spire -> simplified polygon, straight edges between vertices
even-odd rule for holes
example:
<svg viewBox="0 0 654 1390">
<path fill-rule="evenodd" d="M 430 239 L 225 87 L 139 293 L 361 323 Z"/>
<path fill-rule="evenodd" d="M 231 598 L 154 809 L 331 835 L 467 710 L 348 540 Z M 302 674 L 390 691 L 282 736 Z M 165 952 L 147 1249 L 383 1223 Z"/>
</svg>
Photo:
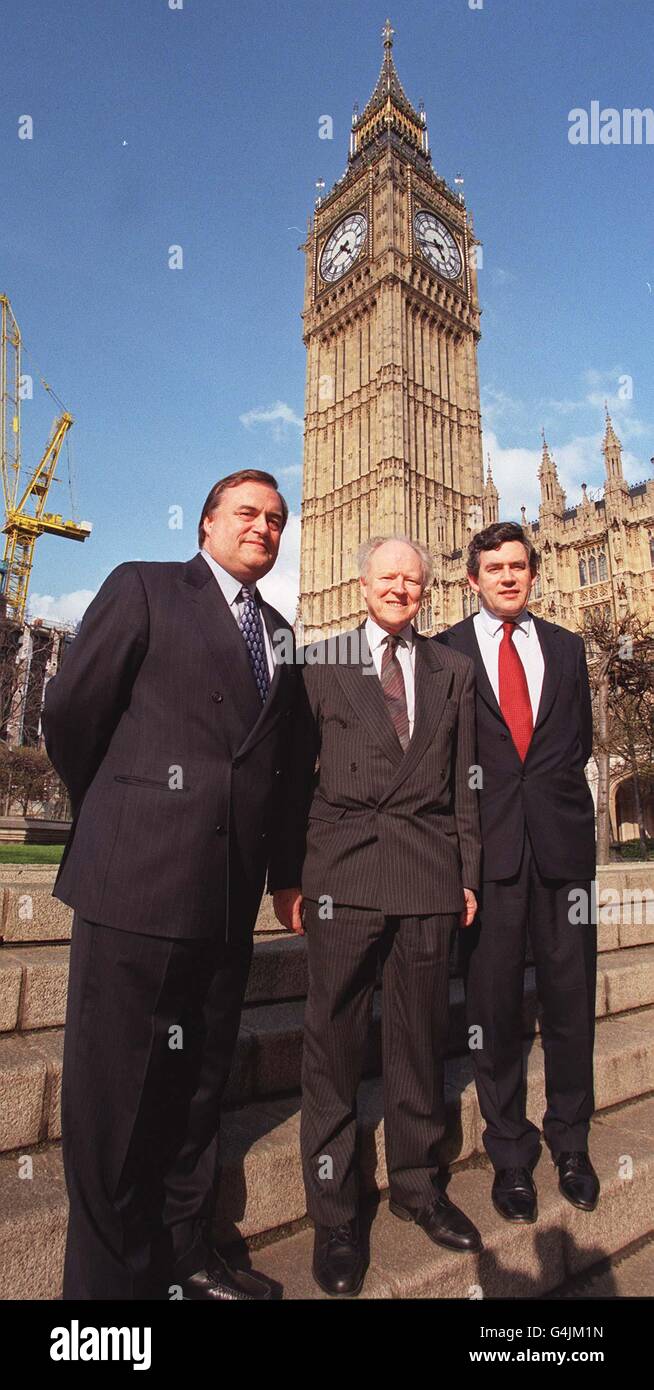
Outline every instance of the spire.
<svg viewBox="0 0 654 1390">
<path fill-rule="evenodd" d="M 418 112 L 407 98 L 399 79 L 393 57 L 393 43 L 394 31 L 388 18 L 382 31 L 384 51 L 381 69 L 372 95 L 360 116 L 353 117 L 353 134 L 351 144 L 351 158 L 355 157 L 361 149 L 387 130 L 392 130 L 404 141 L 417 148 L 428 157 L 428 138 L 424 106 Z"/>
<path fill-rule="evenodd" d="M 542 447 L 542 453 L 541 462 L 538 472 L 538 477 L 541 482 L 544 476 L 553 476 L 558 482 L 558 477 L 556 465 L 551 455 L 545 434 L 544 428 L 541 429 Z"/>
<path fill-rule="evenodd" d="M 621 443 L 616 434 L 612 422 L 608 409 L 608 404 L 605 400 L 605 434 L 603 444 L 603 449 L 605 453 L 611 447 L 621 449 Z"/>
<path fill-rule="evenodd" d="M 489 452 L 487 458 L 487 475 L 483 490 L 483 511 L 484 527 L 498 520 L 498 510 L 499 494 L 492 476 L 491 457 Z"/>
<path fill-rule="evenodd" d="M 620 440 L 615 432 L 608 409 L 608 405 L 605 400 L 605 433 L 602 448 L 605 460 L 605 469 L 607 485 L 616 484 L 623 488 L 625 487 L 622 465 L 622 448 Z"/>
<path fill-rule="evenodd" d="M 545 435 L 544 429 L 542 429 L 542 456 L 537 475 L 541 485 L 541 507 L 539 511 L 557 515 L 561 515 L 565 509 L 566 503 L 566 495 L 559 482 L 556 464 L 551 454 Z"/>
</svg>

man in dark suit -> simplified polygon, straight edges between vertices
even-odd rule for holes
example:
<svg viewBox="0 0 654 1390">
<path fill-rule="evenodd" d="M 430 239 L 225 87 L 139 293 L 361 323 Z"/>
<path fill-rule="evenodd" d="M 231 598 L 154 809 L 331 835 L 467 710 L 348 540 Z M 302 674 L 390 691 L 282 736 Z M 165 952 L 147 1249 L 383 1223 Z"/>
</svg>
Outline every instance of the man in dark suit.
<svg viewBox="0 0 654 1390">
<path fill-rule="evenodd" d="M 480 601 L 479 612 L 440 634 L 438 642 L 473 659 L 477 677 L 477 732 L 483 859 L 479 920 L 462 942 L 467 982 L 468 1019 L 479 1104 L 486 1123 L 484 1143 L 495 1169 L 492 1197 L 497 1210 L 509 1221 L 536 1221 L 537 1199 L 532 1172 L 540 1151 L 540 1132 L 525 1116 L 522 1025 L 523 986 L 527 932 L 531 940 L 541 1007 L 547 1107 L 543 1122 L 544 1136 L 558 1169 L 561 1192 L 576 1206 L 589 1210 L 596 1205 L 600 1186 L 588 1155 L 588 1132 L 594 1104 L 592 1063 L 595 1014 L 596 933 L 591 906 L 591 883 L 595 873 L 594 809 L 584 770 L 592 749 L 592 708 L 583 638 L 529 613 L 527 603 L 537 570 L 537 554 L 520 525 L 496 522 L 472 538 L 467 559 L 468 582 Z"/>
<path fill-rule="evenodd" d="M 269 1286 L 252 1275 L 230 1271 L 213 1247 L 210 1231 L 220 1103 L 235 1044 L 251 955 L 253 930 L 279 819 L 277 799 L 296 682 L 292 664 L 274 662 L 275 638 L 293 644 L 286 620 L 258 596 L 255 584 L 275 563 L 288 510 L 270 474 L 246 469 L 219 481 L 206 499 L 199 525 L 200 552 L 188 563 L 124 563 L 112 572 L 91 604 L 59 672 L 47 687 L 43 724 L 48 754 L 69 789 L 74 819 L 54 894 L 74 908 L 62 1097 L 63 1148 L 70 1209 L 63 1292 L 66 1299 L 132 1299 L 174 1296 L 197 1300 L 269 1297 Z"/>
<path fill-rule="evenodd" d="M 329 1294 L 357 1294 L 365 1274 L 357 1219 L 356 1094 L 363 1067 L 378 961 L 382 971 L 382 1030 L 385 1141 L 392 1213 L 419 1223 L 432 1240 L 458 1250 L 479 1250 L 479 1232 L 437 1186 L 438 1153 L 445 1126 L 443 1062 L 448 1020 L 448 955 L 453 928 L 473 921 L 480 854 L 477 799 L 468 782 L 474 757 L 474 687 L 471 661 L 420 636 L 412 625 L 431 575 L 431 559 L 423 547 L 402 539 L 377 540 L 363 546 L 361 580 L 369 617 L 359 630 L 304 651 L 304 710 L 295 723 L 294 784 L 287 813 L 297 846 L 271 880 L 277 916 L 288 927 L 302 932 L 302 904 L 308 944 L 309 980 L 303 1051 L 301 1141 L 308 1212 L 316 1225 L 313 1278 Z M 312 776 L 317 754 L 321 763 L 315 791 Z"/>
</svg>

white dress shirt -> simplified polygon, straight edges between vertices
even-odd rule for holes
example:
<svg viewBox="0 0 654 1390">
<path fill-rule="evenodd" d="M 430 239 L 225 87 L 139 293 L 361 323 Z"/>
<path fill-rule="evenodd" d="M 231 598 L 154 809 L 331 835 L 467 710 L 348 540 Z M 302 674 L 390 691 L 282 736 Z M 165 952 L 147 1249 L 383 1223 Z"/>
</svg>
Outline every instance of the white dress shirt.
<svg viewBox="0 0 654 1390">
<path fill-rule="evenodd" d="M 396 654 L 404 678 L 409 726 L 409 737 L 413 735 L 415 701 L 415 645 L 412 624 L 408 624 L 396 635 L 404 639 L 405 645 L 397 645 Z M 365 625 L 365 633 L 377 675 L 381 677 L 381 668 L 385 647 L 385 639 L 390 635 L 369 616 Z"/>
<path fill-rule="evenodd" d="M 526 608 L 514 618 L 515 625 L 512 640 L 524 668 L 528 687 L 534 725 L 536 721 L 541 695 L 544 672 L 544 660 L 535 624 Z M 503 620 L 491 612 L 482 605 L 473 618 L 474 629 L 488 677 L 499 705 L 499 650 L 503 636 Z"/>
<path fill-rule="evenodd" d="M 256 583 L 250 582 L 245 585 L 222 567 L 209 553 L 205 548 L 200 551 L 212 571 L 218 583 L 234 619 L 238 626 L 243 604 L 242 600 L 237 601 L 243 587 L 248 588 L 254 599 L 256 592 Z M 260 614 L 262 623 L 264 644 L 268 667 L 269 675 L 271 682 L 275 669 L 275 664 L 271 640 L 262 614 Z"/>
</svg>

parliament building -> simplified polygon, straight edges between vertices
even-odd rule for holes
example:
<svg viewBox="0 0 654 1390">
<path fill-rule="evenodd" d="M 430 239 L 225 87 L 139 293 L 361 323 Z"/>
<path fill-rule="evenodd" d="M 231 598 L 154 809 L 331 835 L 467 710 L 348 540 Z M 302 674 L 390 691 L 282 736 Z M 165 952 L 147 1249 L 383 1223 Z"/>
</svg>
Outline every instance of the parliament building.
<svg viewBox="0 0 654 1390">
<path fill-rule="evenodd" d="M 377 84 L 364 110 L 354 112 L 347 171 L 317 203 L 307 234 L 303 321 L 307 358 L 300 584 L 298 628 L 302 640 L 314 640 L 357 625 L 364 613 L 356 566 L 358 544 L 375 534 L 406 534 L 427 544 L 435 560 L 435 577 L 417 624 L 425 634 L 443 629 L 476 609 L 465 575 L 465 553 L 471 534 L 500 517 L 498 493 L 489 466 L 484 478 L 477 355 L 480 327 L 475 226 L 461 192 L 451 189 L 432 166 L 425 112 L 414 108 L 401 86 L 393 58 L 393 31 L 388 20 L 383 31 L 384 56 Z M 654 567 L 654 480 L 629 486 L 623 476 L 620 443 L 607 412 L 603 445 L 605 484 L 601 498 L 591 499 L 584 484 L 580 502 L 569 507 L 545 438 L 539 472 L 541 502 L 537 519 L 520 518 L 540 554 L 540 567 L 530 606 L 536 614 L 582 631 L 585 611 L 606 604 L 614 615 L 651 612 Z"/>
</svg>

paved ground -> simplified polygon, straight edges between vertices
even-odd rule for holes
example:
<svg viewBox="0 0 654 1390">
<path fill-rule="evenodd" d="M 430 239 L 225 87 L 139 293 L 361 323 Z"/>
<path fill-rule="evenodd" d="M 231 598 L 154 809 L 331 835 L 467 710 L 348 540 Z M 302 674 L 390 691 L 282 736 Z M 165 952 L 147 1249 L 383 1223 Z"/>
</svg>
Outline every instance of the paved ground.
<svg viewBox="0 0 654 1390">
<path fill-rule="evenodd" d="M 551 1299 L 559 1299 L 623 1297 L 654 1297 L 654 1232 L 610 1258 L 605 1260 L 547 1297 Z"/>
</svg>

